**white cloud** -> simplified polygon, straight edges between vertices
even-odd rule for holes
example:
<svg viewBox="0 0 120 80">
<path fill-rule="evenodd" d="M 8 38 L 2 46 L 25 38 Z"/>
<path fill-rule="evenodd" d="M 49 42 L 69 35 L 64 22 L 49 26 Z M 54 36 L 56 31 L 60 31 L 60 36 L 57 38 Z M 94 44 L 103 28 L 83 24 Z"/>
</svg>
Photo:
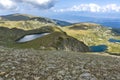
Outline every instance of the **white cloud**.
<svg viewBox="0 0 120 80">
<path fill-rule="evenodd" d="M 57 0 L 15 0 L 13 1 L 20 2 L 32 5 L 34 7 L 40 9 L 48 9 L 54 6 Z"/>
<path fill-rule="evenodd" d="M 0 0 L 0 9 L 13 10 L 21 6 L 27 6 L 33 8 L 44 9 L 48 9 L 54 6 L 57 0 Z"/>
<path fill-rule="evenodd" d="M 3 9 L 8 9 L 6 10 L 12 9 L 16 9 L 17 8 L 16 3 L 11 0 L 0 0 L 0 8 Z"/>
<path fill-rule="evenodd" d="M 72 11 L 81 11 L 94 12 L 109 12 L 113 11 L 116 12 L 120 12 L 120 5 L 112 4 L 103 5 L 103 6 L 97 4 L 91 3 L 89 4 L 85 4 L 75 5 L 69 8 L 60 9 L 56 10 L 53 11 L 57 12 L 61 12 Z"/>
</svg>

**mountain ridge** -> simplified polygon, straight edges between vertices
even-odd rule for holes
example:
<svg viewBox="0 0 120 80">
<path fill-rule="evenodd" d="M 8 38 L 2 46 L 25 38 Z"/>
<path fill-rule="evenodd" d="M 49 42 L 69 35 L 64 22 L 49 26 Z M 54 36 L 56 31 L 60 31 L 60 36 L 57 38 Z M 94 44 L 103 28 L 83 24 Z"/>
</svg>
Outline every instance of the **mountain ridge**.
<svg viewBox="0 0 120 80">
<path fill-rule="evenodd" d="M 0 20 L 3 21 L 25 21 L 32 20 L 39 21 L 45 23 L 43 22 L 47 23 L 51 23 L 62 26 L 67 26 L 72 24 L 72 23 L 65 21 L 61 21 L 61 20 L 46 18 L 48 17 L 35 16 L 27 14 L 23 14 L 17 13 L 16 14 L 12 14 L 8 15 L 0 16 Z"/>
</svg>

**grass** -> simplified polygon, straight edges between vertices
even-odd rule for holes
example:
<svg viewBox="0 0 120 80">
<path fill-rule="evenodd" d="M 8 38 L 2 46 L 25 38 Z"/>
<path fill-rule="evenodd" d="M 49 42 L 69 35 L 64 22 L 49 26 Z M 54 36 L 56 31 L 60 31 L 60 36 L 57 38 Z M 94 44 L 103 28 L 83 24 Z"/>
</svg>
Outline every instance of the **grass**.
<svg viewBox="0 0 120 80">
<path fill-rule="evenodd" d="M 108 41 L 110 38 L 120 39 L 120 36 L 116 36 L 112 33 L 111 29 L 105 28 L 101 26 L 96 24 L 95 26 L 95 24 L 87 23 L 80 23 L 82 24 L 77 24 L 70 26 L 64 27 L 63 30 L 64 31 L 69 35 L 81 41 L 85 42 L 85 44 L 89 45 L 87 46 L 101 45 L 103 44 L 108 46 L 108 48 L 107 52 L 111 53 L 112 54 L 118 54 L 119 56 L 120 52 L 120 44 L 118 43 L 112 43 Z M 87 27 L 86 29 L 82 29 L 85 27 Z M 79 29 L 76 29 L 77 28 Z"/>
<path fill-rule="evenodd" d="M 0 80 L 87 80 L 85 79 L 94 80 L 120 80 L 120 68 L 119 70 L 120 62 L 120 57 L 118 56 L 113 56 L 116 55 L 120 55 L 120 44 L 107 42 L 109 38 L 113 38 L 120 39 L 120 37 L 118 36 L 113 36 L 113 35 L 110 30 L 109 30 L 105 28 L 92 28 L 91 30 L 92 25 L 96 25 L 94 27 L 97 25 L 93 24 L 83 24 L 90 28 L 84 29 L 78 28 L 81 30 L 75 30 L 70 29 L 71 25 L 70 27 L 65 27 L 61 28 L 54 26 L 56 25 L 51 24 L 51 26 L 48 24 L 42 24 L 36 21 L 25 21 L 27 22 L 21 21 L 10 21 L 2 22 L 1 20 L 0 27 L 0 76 Z M 57 46 L 61 44 L 61 43 L 56 44 L 58 45 L 54 45 L 54 42 L 58 42 L 56 38 L 60 36 L 61 37 L 60 39 L 64 38 L 68 38 L 68 36 L 66 36 L 65 32 L 69 35 L 74 37 L 79 40 L 84 42 L 88 45 L 97 45 L 104 44 L 108 46 L 108 53 L 103 52 L 99 53 L 87 52 L 86 53 L 82 52 L 65 51 L 57 50 L 57 51 L 50 47 L 52 45 Z M 52 34 L 48 36 L 44 37 L 40 39 L 34 40 L 30 43 L 23 44 L 23 46 L 19 46 L 21 45 L 15 43 L 15 39 L 16 40 L 22 37 L 27 34 L 42 33 L 44 32 L 51 32 Z M 42 45 L 43 46 L 42 48 L 46 47 L 46 44 L 49 48 L 49 50 L 43 50 L 35 49 L 31 48 L 31 46 L 36 48 L 37 47 Z M 25 49 L 24 47 L 30 47 Z M 76 25 L 79 27 L 79 24 Z M 18 48 L 18 47 L 22 47 L 23 48 Z M 75 45 L 72 46 L 76 46 L 76 43 Z M 113 55 L 108 55 L 111 54 Z"/>
<path fill-rule="evenodd" d="M 73 37 L 77 39 L 78 40 L 82 41 L 89 46 L 100 45 L 107 45 L 108 47 L 107 53 L 108 52 L 112 54 L 120 54 L 120 45 L 116 43 L 112 43 L 108 41 L 111 38 L 120 39 L 120 36 L 116 36 L 112 33 L 111 29 L 107 28 L 104 28 L 100 25 L 92 23 L 86 23 L 76 24 L 69 26 L 62 27 L 60 28 L 61 27 L 56 27 L 56 25 L 52 24 L 49 23 L 49 24 L 42 23 L 38 21 L 34 21 L 30 20 L 28 21 L 0 21 L 0 26 L 5 27 L 3 28 L 8 28 L 8 29 L 4 31 L 5 30 L 1 30 L 0 33 L 1 40 L 0 44 L 3 44 L 9 46 L 9 45 L 11 46 L 15 46 L 15 47 L 17 46 L 15 42 L 14 41 L 18 39 L 27 34 L 31 34 L 45 32 L 55 32 L 53 31 L 65 33 L 65 31 L 68 35 Z M 44 40 L 48 40 L 49 43 L 53 41 L 49 41 L 48 37 L 47 39 Z M 45 45 L 49 44 L 45 42 L 44 43 Z M 58 36 L 60 35 L 56 35 L 54 37 Z M 49 40 L 53 40 L 55 39 L 51 39 Z M 35 44 L 39 46 L 37 43 Z M 26 43 L 27 44 L 30 42 Z M 33 42 L 35 42 L 34 40 Z M 10 29 L 12 30 L 9 30 Z M 15 29 L 17 30 L 14 30 Z"/>
<path fill-rule="evenodd" d="M 52 26 L 48 25 L 50 26 L 42 26 L 42 27 L 38 29 L 26 30 L 28 31 L 24 30 L 18 29 L 17 28 L 11 29 L 3 27 L 0 27 L 1 28 L 0 31 L 1 29 L 0 33 L 1 31 L 0 37 L 4 37 L 0 40 L 1 41 L 0 44 L 8 47 L 21 48 L 32 48 L 36 49 L 49 50 L 64 50 L 75 51 L 79 51 L 84 52 L 89 51 L 88 47 L 82 42 L 81 42 L 74 38 L 70 36 L 69 36 L 63 31 L 58 27 L 56 26 Z M 23 37 L 24 36 L 28 34 L 36 34 L 45 33 L 43 32 L 51 33 L 48 35 L 44 36 L 40 38 L 38 38 L 34 40 L 23 43 L 17 43 L 16 41 Z"/>
<path fill-rule="evenodd" d="M 37 29 L 43 26 L 55 26 L 55 24 L 49 23 L 45 23 L 37 21 L 31 21 L 33 20 L 29 21 L 31 20 L 27 21 L 0 21 L 0 26 L 6 27 L 9 28 L 16 28 L 26 30 L 30 30 Z"/>
<path fill-rule="evenodd" d="M 49 33 L 54 32 L 61 32 L 62 34 L 61 30 L 62 31 L 61 29 L 55 26 L 49 26 L 51 25 L 47 26 L 43 25 L 45 26 L 40 26 L 40 28 L 39 29 L 25 30 L 17 28 L 18 27 L 13 28 L 9 28 L 2 26 L 4 27 L 0 27 L 0 38 L 1 36 L 0 40 L 0 44 L 5 45 L 9 46 L 7 45 L 12 44 L 14 43 L 15 45 L 15 41 L 27 34 L 34 34 L 46 32 L 51 32 Z"/>
<path fill-rule="evenodd" d="M 67 37 L 65 35 L 59 32 L 54 32 L 52 33 L 51 34 L 44 37 L 33 40 L 29 42 L 29 41 L 25 43 L 20 43 L 16 45 L 21 46 L 21 48 L 29 48 L 40 49 L 40 47 L 44 47 L 43 50 L 45 47 L 45 50 L 47 46 L 47 49 L 52 49 L 53 45 L 55 49 L 57 47 L 55 46 L 60 46 L 58 45 L 56 45 L 57 39 L 57 37 L 61 36 L 62 37 Z"/>
</svg>

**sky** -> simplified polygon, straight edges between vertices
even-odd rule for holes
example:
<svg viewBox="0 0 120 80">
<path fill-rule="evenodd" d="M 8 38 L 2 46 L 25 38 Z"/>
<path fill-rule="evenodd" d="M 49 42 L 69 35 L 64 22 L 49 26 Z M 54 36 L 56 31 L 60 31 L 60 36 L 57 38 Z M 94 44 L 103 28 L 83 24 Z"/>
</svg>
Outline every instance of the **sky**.
<svg viewBox="0 0 120 80">
<path fill-rule="evenodd" d="M 71 18 L 70 22 L 71 21 L 73 20 L 74 22 L 78 20 L 74 18 L 77 17 L 83 16 L 86 17 L 105 18 L 120 18 L 120 3 L 119 5 L 120 1 L 120 0 L 0 0 L 0 15 L 4 15 L 18 13 L 30 14 L 34 15 L 47 17 L 52 18 L 64 20 L 69 20 Z"/>
</svg>

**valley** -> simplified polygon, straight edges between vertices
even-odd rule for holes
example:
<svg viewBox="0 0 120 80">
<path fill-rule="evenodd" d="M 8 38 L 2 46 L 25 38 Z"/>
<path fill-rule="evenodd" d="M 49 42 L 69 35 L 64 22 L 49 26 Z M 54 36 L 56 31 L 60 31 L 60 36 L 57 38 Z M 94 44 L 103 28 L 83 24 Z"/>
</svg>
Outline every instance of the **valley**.
<svg viewBox="0 0 120 80">
<path fill-rule="evenodd" d="M 120 39 L 119 32 L 119 30 L 114 29 L 102 26 L 102 25 L 94 23 L 80 23 L 70 24 L 67 22 L 56 20 L 46 18 L 42 17 L 28 15 L 22 14 L 11 14 L 13 15 L 2 16 L 0 22 L 0 80 L 119 80 L 120 78 L 120 47 L 120 43 L 118 43 Z"/>
<path fill-rule="evenodd" d="M 64 21 L 54 20 L 46 18 L 35 16 L 24 14 L 14 14 L 12 15 L 2 16 L 0 23 L 1 36 L 3 38 L 3 42 L 1 41 L 3 43 L 7 44 L 7 46 L 11 47 L 11 45 L 16 47 L 18 46 L 22 46 L 22 48 L 26 46 L 28 48 L 29 45 L 34 46 L 34 42 L 35 43 L 39 42 L 41 45 L 41 47 L 47 46 L 46 45 L 45 43 L 49 44 L 49 50 L 50 48 L 50 44 L 48 43 L 53 43 L 51 42 L 55 40 L 53 40 L 47 43 L 48 42 L 44 42 L 44 44 L 42 44 L 38 41 L 42 40 L 42 38 L 36 39 L 29 42 L 28 42 L 21 44 L 17 44 L 15 41 L 19 39 L 24 36 L 29 35 L 44 33 L 51 33 L 51 39 L 53 35 L 56 38 L 62 34 L 64 34 L 64 38 L 66 36 L 70 36 L 78 40 L 84 42 L 88 47 L 95 46 L 104 45 L 108 48 L 104 48 L 106 49 L 102 51 L 104 52 L 107 52 L 111 54 L 118 55 L 119 55 L 120 51 L 120 47 L 119 43 L 113 43 L 108 40 L 112 38 L 115 39 L 120 39 L 120 36 L 117 35 L 119 32 L 114 29 L 113 29 L 109 27 L 105 27 L 99 24 L 91 23 L 82 23 L 70 24 L 66 22 L 65 21 L 66 25 L 67 26 L 63 26 L 63 23 L 61 28 L 60 22 L 64 23 Z M 47 37 L 49 41 L 50 40 L 49 37 L 46 36 L 46 39 Z M 90 50 L 92 51 L 96 51 L 97 50 Z M 6 37 L 3 37 L 4 34 Z M 58 22 L 60 24 L 57 24 Z M 45 38 L 44 35 L 43 38 Z M 75 43 L 73 42 L 72 42 L 73 44 Z M 39 47 L 40 49 L 40 44 Z M 57 23 L 55 22 L 57 21 Z M 7 41 L 8 39 L 8 43 Z M 54 44 L 56 44 L 55 42 Z M 100 50 L 97 51 L 100 51 L 101 52 Z M 5 34 L 6 32 L 6 35 Z M 59 33 L 61 34 L 58 34 Z M 55 48 L 55 45 L 54 46 Z"/>
</svg>

